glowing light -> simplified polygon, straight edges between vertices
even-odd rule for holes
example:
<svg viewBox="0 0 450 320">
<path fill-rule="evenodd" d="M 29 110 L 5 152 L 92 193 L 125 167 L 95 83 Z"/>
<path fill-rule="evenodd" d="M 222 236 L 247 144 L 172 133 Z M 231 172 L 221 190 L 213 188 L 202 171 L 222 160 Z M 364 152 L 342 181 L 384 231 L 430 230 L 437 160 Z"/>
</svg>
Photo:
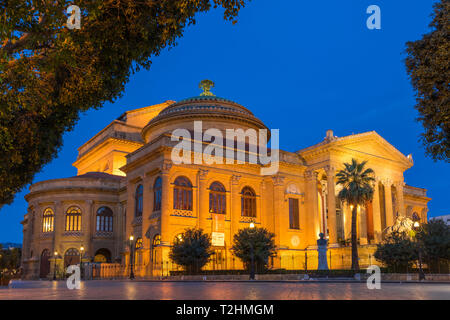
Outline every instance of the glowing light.
<svg viewBox="0 0 450 320">
<path fill-rule="evenodd" d="M 417 228 L 420 226 L 419 222 L 417 221 L 415 222 L 414 223 L 414 227 Z"/>
<path fill-rule="evenodd" d="M 253 222 L 251 222 L 249 227 L 252 229 L 256 226 L 255 225 Z"/>
<path fill-rule="evenodd" d="M 134 239 L 133 235 L 130 235 L 129 240 L 131 241 L 135 240 Z"/>
</svg>

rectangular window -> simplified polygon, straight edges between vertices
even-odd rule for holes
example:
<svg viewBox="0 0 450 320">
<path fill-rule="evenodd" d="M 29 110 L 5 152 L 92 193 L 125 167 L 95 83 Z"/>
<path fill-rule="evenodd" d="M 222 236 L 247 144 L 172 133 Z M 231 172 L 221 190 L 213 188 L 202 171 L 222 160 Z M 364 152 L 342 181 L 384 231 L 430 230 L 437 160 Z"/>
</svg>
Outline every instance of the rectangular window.
<svg viewBox="0 0 450 320">
<path fill-rule="evenodd" d="M 299 222 L 299 199 L 289 198 L 289 215 L 290 229 L 300 229 Z"/>
</svg>

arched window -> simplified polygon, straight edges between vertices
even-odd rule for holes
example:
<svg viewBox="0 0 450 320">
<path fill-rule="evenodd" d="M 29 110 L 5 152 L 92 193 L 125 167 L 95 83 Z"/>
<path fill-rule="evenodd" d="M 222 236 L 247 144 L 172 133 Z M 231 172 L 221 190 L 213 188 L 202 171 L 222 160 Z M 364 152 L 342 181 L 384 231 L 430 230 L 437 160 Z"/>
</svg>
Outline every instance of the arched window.
<svg viewBox="0 0 450 320">
<path fill-rule="evenodd" d="M 48 208 L 44 210 L 43 217 L 42 231 L 45 233 L 48 232 L 53 232 L 54 230 L 54 213 L 52 209 L 50 208 Z"/>
<path fill-rule="evenodd" d="M 242 190 L 241 195 L 241 215 L 245 217 L 256 217 L 256 195 L 252 188 L 248 187 L 244 187 Z"/>
<path fill-rule="evenodd" d="M 157 263 L 157 252 L 156 247 L 160 245 L 161 243 L 161 238 L 160 234 L 156 234 L 153 238 L 152 245 L 152 259 L 153 263 Z"/>
<path fill-rule="evenodd" d="M 80 263 L 80 254 L 78 250 L 74 248 L 70 248 L 65 252 L 64 259 L 64 264 L 65 268 L 70 265 L 76 265 Z"/>
<path fill-rule="evenodd" d="M 137 238 L 136 241 L 135 245 L 135 249 L 140 249 L 142 248 L 143 244 L 142 238 Z"/>
<path fill-rule="evenodd" d="M 161 244 L 161 238 L 160 234 L 156 234 L 153 239 L 152 244 L 153 247 L 155 247 Z"/>
<path fill-rule="evenodd" d="M 108 207 L 102 207 L 97 210 L 96 225 L 96 231 L 100 231 L 111 232 L 113 231 L 113 214 L 112 210 Z"/>
<path fill-rule="evenodd" d="M 143 187 L 142 185 L 138 185 L 137 189 L 136 187 L 135 200 L 135 216 L 138 217 L 142 216 L 143 208 Z"/>
<path fill-rule="evenodd" d="M 210 185 L 209 206 L 209 213 L 225 214 L 226 212 L 226 191 L 223 185 L 219 182 L 214 182 Z"/>
<path fill-rule="evenodd" d="M 420 217 L 417 212 L 415 212 L 411 215 L 413 216 L 411 217 L 413 221 L 420 221 Z"/>
<path fill-rule="evenodd" d="M 100 248 L 102 249 L 97 250 L 94 257 L 94 262 L 101 263 L 110 263 L 111 261 L 111 253 L 108 249 L 104 248 Z"/>
<path fill-rule="evenodd" d="M 66 219 L 65 230 L 68 231 L 81 231 L 81 211 L 78 207 L 74 206 L 67 208 L 66 215 Z"/>
<path fill-rule="evenodd" d="M 185 210 L 192 211 L 192 185 L 189 179 L 185 177 L 179 177 L 175 179 L 174 186 L 175 184 L 174 191 L 173 208 L 177 210 Z"/>
<path fill-rule="evenodd" d="M 158 177 L 155 181 L 153 188 L 154 202 L 153 207 L 153 211 L 159 211 L 161 210 L 162 190 L 162 181 L 161 177 Z"/>
</svg>

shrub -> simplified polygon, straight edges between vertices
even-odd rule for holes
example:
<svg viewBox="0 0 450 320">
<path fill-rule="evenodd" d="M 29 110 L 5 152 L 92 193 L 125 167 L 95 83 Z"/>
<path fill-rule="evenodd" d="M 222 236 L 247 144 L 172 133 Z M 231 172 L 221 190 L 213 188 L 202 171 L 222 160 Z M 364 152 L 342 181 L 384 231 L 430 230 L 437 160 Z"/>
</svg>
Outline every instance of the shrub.
<svg viewBox="0 0 450 320">
<path fill-rule="evenodd" d="M 233 245 L 231 249 L 235 256 L 239 258 L 243 262 L 246 269 L 249 270 L 250 268 L 252 252 L 253 250 L 254 264 L 255 262 L 257 272 L 263 272 L 267 267 L 269 257 L 276 255 L 274 239 L 276 235 L 263 228 L 247 228 L 241 229 L 234 236 Z"/>
<path fill-rule="evenodd" d="M 209 261 L 210 257 L 213 253 L 211 249 L 211 239 L 209 235 L 204 233 L 201 229 L 191 228 L 187 228 L 180 238 L 176 237 L 174 244 L 171 248 L 169 256 L 173 262 L 184 267 L 188 274 L 197 274 L 205 264 Z"/>
<path fill-rule="evenodd" d="M 376 259 L 385 264 L 391 271 L 398 272 L 407 272 L 409 268 L 411 270 L 414 263 L 418 258 L 418 251 L 417 244 L 411 240 L 411 238 L 405 233 L 394 231 L 386 237 L 383 243 L 377 245 L 377 249 L 374 255 Z"/>
</svg>

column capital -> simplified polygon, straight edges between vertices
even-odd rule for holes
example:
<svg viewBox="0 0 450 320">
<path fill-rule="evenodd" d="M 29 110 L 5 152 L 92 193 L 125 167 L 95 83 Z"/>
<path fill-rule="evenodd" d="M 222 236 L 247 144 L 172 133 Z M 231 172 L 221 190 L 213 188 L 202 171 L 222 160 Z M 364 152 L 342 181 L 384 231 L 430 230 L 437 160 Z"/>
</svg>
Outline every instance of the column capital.
<svg viewBox="0 0 450 320">
<path fill-rule="evenodd" d="M 284 176 L 276 175 L 271 177 L 273 181 L 274 186 L 283 186 L 284 184 L 285 178 Z"/>
<path fill-rule="evenodd" d="M 306 170 L 304 174 L 305 178 L 309 180 L 313 180 L 313 179 L 317 180 L 318 173 L 316 171 L 312 170 Z"/>
<path fill-rule="evenodd" d="M 397 188 L 398 187 L 403 188 L 405 184 L 405 182 L 403 181 L 395 181 L 394 184 Z"/>
<path fill-rule="evenodd" d="M 86 203 L 91 206 L 93 205 L 94 201 L 90 199 L 84 201 L 86 202 Z"/>
<path fill-rule="evenodd" d="M 335 174 L 336 169 L 335 166 L 329 164 L 324 167 L 324 169 L 327 175 L 327 177 L 331 175 L 332 176 L 336 175 Z"/>
<path fill-rule="evenodd" d="M 232 175 L 231 178 L 231 182 L 233 185 L 237 185 L 239 182 L 241 178 L 241 176 L 239 175 Z"/>
<path fill-rule="evenodd" d="M 168 174 L 173 165 L 172 161 L 168 160 L 164 160 L 162 164 L 160 169 L 161 169 L 162 174 Z"/>
<path fill-rule="evenodd" d="M 198 174 L 199 179 L 201 180 L 205 180 L 207 178 L 209 170 L 203 169 L 199 169 L 197 174 Z"/>
</svg>

